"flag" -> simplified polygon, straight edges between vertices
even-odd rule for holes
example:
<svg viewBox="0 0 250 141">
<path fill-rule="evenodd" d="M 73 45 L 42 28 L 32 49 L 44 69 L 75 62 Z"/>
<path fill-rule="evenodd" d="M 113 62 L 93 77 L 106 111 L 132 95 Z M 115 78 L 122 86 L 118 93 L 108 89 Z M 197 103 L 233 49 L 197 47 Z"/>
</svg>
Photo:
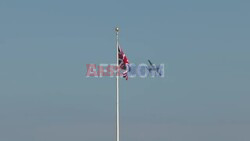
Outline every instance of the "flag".
<svg viewBox="0 0 250 141">
<path fill-rule="evenodd" d="M 118 46 L 118 50 L 119 64 L 120 69 L 125 70 L 123 73 L 123 77 L 127 79 L 125 80 L 128 80 L 128 76 L 129 66 L 129 60 L 128 60 L 126 55 L 125 54 L 122 50 L 119 44 Z"/>
</svg>

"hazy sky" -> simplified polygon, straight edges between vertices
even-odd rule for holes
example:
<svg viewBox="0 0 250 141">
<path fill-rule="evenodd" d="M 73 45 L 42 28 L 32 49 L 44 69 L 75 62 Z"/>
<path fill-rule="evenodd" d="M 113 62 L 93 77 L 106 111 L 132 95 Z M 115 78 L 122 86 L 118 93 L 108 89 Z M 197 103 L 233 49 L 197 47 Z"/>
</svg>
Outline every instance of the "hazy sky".
<svg viewBox="0 0 250 141">
<path fill-rule="evenodd" d="M 86 78 L 86 64 L 115 63 L 115 36 L 114 27 L 119 24 L 120 30 L 120 42 L 131 63 L 147 63 L 147 59 L 151 59 L 156 64 L 165 63 L 165 78 L 134 78 L 127 81 L 122 79 L 120 83 L 121 117 L 121 141 L 250 141 L 250 87 L 250 26 L 250 1 L 216 0 L 203 1 L 197 0 L 182 1 L 116 0 L 73 0 L 69 1 L 61 0 L 45 0 L 41 1 L 25 0 L 0 0 L 0 141 L 115 141 L 115 78 Z"/>
</svg>

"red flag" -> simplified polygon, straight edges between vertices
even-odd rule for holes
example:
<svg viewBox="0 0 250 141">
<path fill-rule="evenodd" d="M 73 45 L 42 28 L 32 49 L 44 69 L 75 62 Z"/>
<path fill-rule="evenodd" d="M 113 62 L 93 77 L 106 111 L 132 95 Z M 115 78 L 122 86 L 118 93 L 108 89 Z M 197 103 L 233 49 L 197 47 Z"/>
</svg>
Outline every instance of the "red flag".
<svg viewBox="0 0 250 141">
<path fill-rule="evenodd" d="M 123 72 L 123 77 L 127 79 L 125 80 L 128 80 L 128 75 L 127 74 L 129 70 L 129 68 L 128 63 L 129 65 L 129 60 L 127 58 L 125 54 L 122 50 L 119 44 L 118 47 L 118 52 L 119 62 L 119 66 L 122 70 L 126 70 Z"/>
</svg>

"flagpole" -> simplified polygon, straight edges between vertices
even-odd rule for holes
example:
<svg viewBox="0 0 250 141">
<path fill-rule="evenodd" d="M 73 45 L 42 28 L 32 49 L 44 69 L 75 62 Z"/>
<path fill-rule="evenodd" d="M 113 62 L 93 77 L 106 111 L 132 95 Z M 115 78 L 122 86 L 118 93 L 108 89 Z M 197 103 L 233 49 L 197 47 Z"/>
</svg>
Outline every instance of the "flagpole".
<svg viewBox="0 0 250 141">
<path fill-rule="evenodd" d="M 120 134 L 119 129 L 119 73 L 121 73 L 117 71 L 116 82 L 116 141 L 119 141 L 120 137 L 119 134 L 120 136 L 119 132 Z M 116 51 L 117 49 L 116 58 L 116 66 L 119 67 L 119 57 L 118 52 L 119 54 L 118 50 L 119 42 L 118 32 L 119 34 L 119 28 L 117 28 L 119 27 L 115 28 L 116 34 Z M 117 70 L 119 70 L 118 67 Z"/>
</svg>

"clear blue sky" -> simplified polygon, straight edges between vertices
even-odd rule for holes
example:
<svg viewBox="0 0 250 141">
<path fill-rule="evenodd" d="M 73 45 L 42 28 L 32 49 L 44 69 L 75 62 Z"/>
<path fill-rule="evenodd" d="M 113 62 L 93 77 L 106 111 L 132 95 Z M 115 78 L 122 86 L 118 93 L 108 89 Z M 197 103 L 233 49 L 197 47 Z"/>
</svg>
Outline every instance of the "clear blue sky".
<svg viewBox="0 0 250 141">
<path fill-rule="evenodd" d="M 50 0 L 37 1 L 29 0 L 0 0 L 0 141 L 115 141 L 115 78 L 85 78 L 87 63 L 115 63 L 115 38 L 114 27 L 119 24 L 120 30 L 120 43 L 132 63 L 146 63 L 147 59 L 151 59 L 155 63 L 165 63 L 166 70 L 164 79 L 145 79 L 137 78 L 121 81 L 121 141 L 235 141 L 250 141 L 250 117 L 250 90 L 249 86 L 250 82 L 250 18 L 250 2 L 246 1 L 218 0 L 203 1 L 197 0 L 183 1 L 162 1 L 107 0 L 103 1 L 91 0 L 78 1 Z"/>
</svg>

